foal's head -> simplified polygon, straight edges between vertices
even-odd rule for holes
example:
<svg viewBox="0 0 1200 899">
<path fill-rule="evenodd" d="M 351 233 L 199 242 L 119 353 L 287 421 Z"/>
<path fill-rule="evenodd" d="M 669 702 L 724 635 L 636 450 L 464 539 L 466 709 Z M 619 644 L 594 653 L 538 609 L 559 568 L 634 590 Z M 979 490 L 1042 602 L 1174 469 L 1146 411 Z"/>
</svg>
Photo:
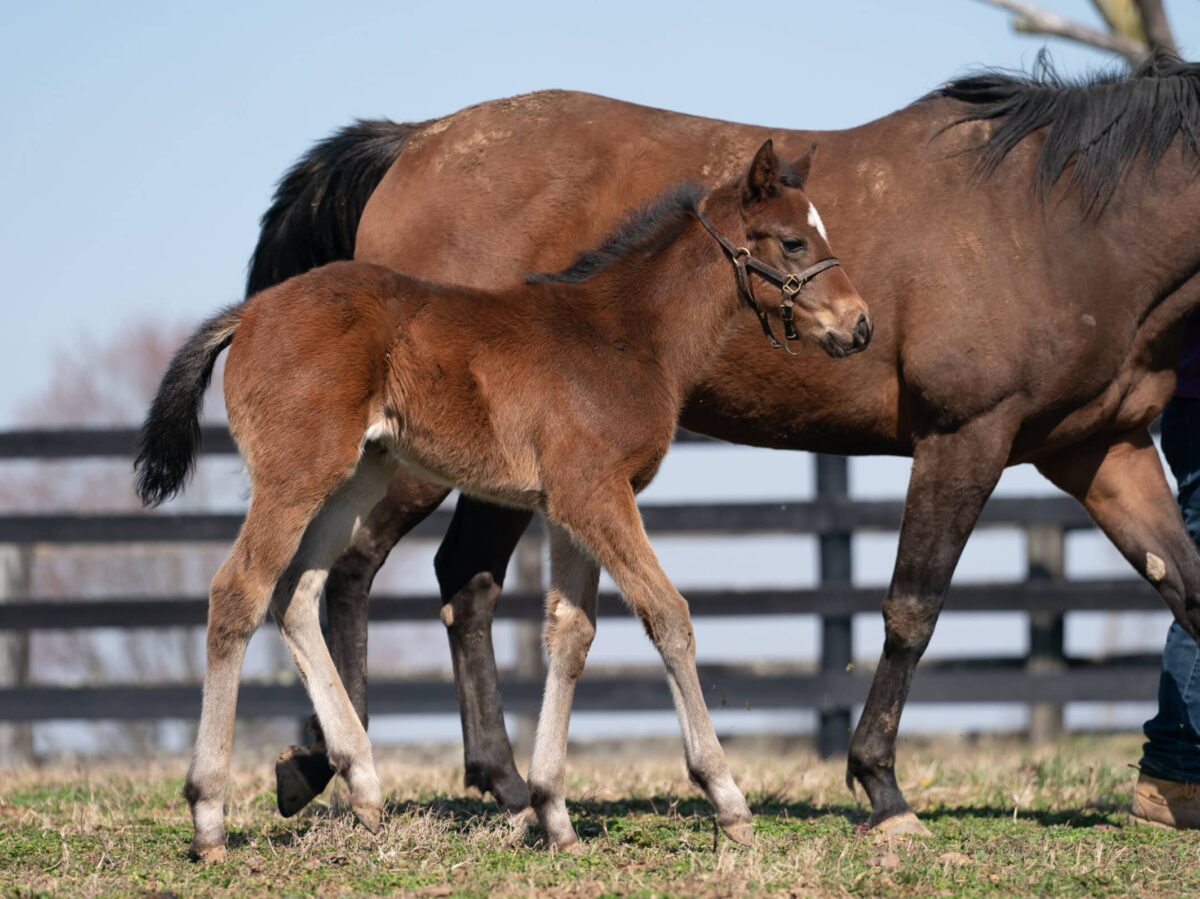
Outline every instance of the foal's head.
<svg viewBox="0 0 1200 899">
<path fill-rule="evenodd" d="M 758 150 L 744 178 L 714 190 L 704 201 L 704 210 L 725 232 L 724 236 L 737 247 L 749 251 L 750 256 L 785 273 L 803 273 L 811 266 L 833 256 L 822 220 L 803 190 L 815 155 L 815 145 L 800 159 L 789 164 L 779 160 L 769 139 Z M 866 349 L 873 331 L 867 306 L 841 268 L 833 266 L 810 278 L 793 297 L 794 332 L 816 342 L 831 356 L 840 357 Z M 768 298 L 777 288 L 764 284 L 752 273 L 748 277 L 761 297 Z M 775 305 L 766 300 L 764 306 Z"/>
</svg>

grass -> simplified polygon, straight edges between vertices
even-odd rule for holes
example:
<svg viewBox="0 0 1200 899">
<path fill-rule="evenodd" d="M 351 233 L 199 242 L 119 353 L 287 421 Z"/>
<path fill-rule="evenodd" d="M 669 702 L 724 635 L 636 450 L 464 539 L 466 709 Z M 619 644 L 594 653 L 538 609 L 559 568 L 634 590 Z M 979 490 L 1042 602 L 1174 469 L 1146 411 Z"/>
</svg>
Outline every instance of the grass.
<svg viewBox="0 0 1200 899">
<path fill-rule="evenodd" d="M 935 836 L 882 842 L 865 831 L 866 807 L 845 789 L 841 764 L 819 762 L 806 753 L 731 752 L 734 771 L 756 813 L 756 844 L 747 851 L 715 839 L 710 808 L 687 783 L 678 756 L 595 758 L 573 754 L 570 809 L 588 851 L 578 857 L 545 851 L 537 828 L 519 834 L 489 801 L 463 795 L 456 758 L 439 765 L 382 758 L 379 769 L 391 803 L 384 830 L 377 838 L 356 827 L 335 796 L 312 813 L 286 822 L 276 815 L 267 758 L 236 763 L 228 808 L 230 854 L 226 863 L 200 867 L 185 857 L 191 828 L 180 790 L 184 762 L 56 767 L 0 775 L 0 891 L 13 896 L 378 894 L 595 896 L 860 895 L 1137 895 L 1174 897 L 1200 892 L 1200 836 L 1131 824 L 1126 813 L 1135 773 L 1125 765 L 1139 756 L 1134 737 L 1076 738 L 1037 752 L 1007 741 L 904 746 L 900 772 L 907 795 Z"/>
</svg>

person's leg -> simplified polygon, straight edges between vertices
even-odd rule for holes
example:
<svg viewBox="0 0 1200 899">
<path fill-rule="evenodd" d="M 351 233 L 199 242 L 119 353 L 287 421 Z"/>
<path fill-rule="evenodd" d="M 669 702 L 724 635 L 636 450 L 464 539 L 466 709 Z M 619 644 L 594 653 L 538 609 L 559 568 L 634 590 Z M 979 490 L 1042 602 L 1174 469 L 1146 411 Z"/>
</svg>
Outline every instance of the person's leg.
<svg viewBox="0 0 1200 899">
<path fill-rule="evenodd" d="M 1144 725 L 1144 731 L 1147 738 L 1140 767 L 1142 771 L 1156 778 L 1200 784 L 1200 650 L 1193 639 L 1177 623 L 1173 623 L 1169 631 L 1163 657 L 1163 669 L 1160 681 L 1158 713 Z"/>
<path fill-rule="evenodd" d="M 1200 719 L 1200 646 L 1175 622 L 1168 631 L 1159 688 L 1159 712 L 1143 726 L 1147 740 L 1140 766 L 1142 774 L 1135 794 L 1133 812 L 1136 817 L 1178 827 L 1200 827 Z M 1162 418 L 1162 449 L 1178 483 L 1178 500 L 1188 532 L 1200 546 L 1200 400 L 1176 399 L 1169 404 Z"/>
</svg>

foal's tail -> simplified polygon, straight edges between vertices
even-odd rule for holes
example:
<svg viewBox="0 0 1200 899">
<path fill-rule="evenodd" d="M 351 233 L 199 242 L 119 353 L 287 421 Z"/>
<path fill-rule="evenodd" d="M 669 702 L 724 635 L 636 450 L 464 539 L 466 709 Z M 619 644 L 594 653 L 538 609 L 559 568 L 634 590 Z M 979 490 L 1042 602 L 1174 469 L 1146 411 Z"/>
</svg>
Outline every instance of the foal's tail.
<svg viewBox="0 0 1200 899">
<path fill-rule="evenodd" d="M 136 490 L 144 505 L 156 506 L 178 493 L 192 470 L 200 436 L 199 415 L 204 394 L 209 383 L 217 357 L 231 343 L 240 322 L 242 306 L 232 306 L 203 323 L 173 358 L 155 396 L 139 435 L 137 456 L 134 463 Z"/>
<path fill-rule="evenodd" d="M 328 262 L 353 258 L 357 228 L 367 201 L 401 151 L 406 140 L 425 123 L 396 123 L 388 120 L 358 121 L 318 142 L 288 170 L 278 184 L 270 207 L 260 219 L 260 236 L 249 265 L 246 292 L 247 296 Z"/>
</svg>

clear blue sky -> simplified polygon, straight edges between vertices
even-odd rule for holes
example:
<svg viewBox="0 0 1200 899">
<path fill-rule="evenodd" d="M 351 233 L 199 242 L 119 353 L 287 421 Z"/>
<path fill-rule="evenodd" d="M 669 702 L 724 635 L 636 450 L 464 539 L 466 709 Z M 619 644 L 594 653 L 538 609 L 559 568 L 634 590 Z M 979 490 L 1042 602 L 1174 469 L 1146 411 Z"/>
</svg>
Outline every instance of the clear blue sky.
<svg viewBox="0 0 1200 899">
<path fill-rule="evenodd" d="M 876 118 L 910 101 L 949 76 L 975 64 L 1026 66 L 1043 42 L 1011 35 L 1004 15 L 970 0 L 795 0 L 759 6 L 710 2 L 633 3 L 208 2 L 6 3 L 0 17 L 5 46 L 0 58 L 0 260 L 3 264 L 3 351 L 0 355 L 0 427 L 10 425 L 16 403 L 46 382 L 57 351 L 135 320 L 194 321 L 239 295 L 257 224 L 277 177 L 311 142 L 355 117 L 428 118 L 482 100 L 545 87 L 575 88 L 702 114 L 794 127 L 837 128 Z M 1200 3 L 1176 0 L 1167 4 L 1186 52 L 1200 53 Z M 1063 69 L 1076 72 L 1106 62 L 1105 56 L 1056 42 L 1054 51 Z M 1086 0 L 1039 0 L 1042 4 L 1087 20 L 1094 17 Z"/>
</svg>

